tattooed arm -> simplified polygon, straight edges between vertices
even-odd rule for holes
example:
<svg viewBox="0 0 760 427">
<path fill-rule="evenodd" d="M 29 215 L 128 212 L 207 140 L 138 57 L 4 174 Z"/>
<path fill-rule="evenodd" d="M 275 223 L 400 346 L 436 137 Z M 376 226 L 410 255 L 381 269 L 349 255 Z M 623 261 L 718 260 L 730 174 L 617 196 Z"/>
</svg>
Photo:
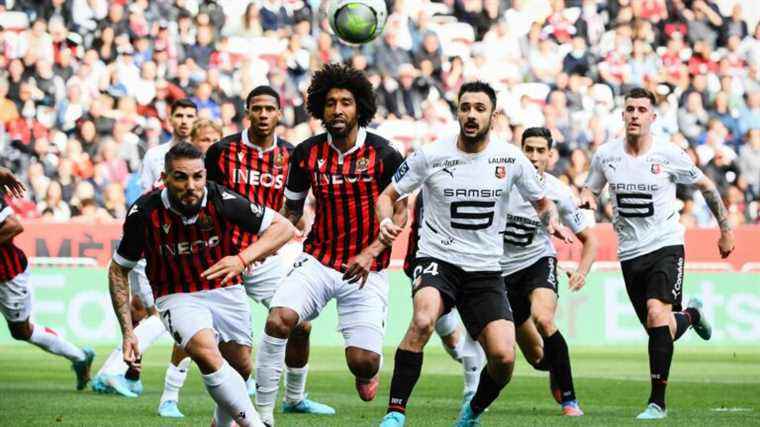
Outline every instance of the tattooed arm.
<svg viewBox="0 0 760 427">
<path fill-rule="evenodd" d="M 719 250 L 722 258 L 727 258 L 734 249 L 735 244 L 733 231 L 728 219 L 728 213 L 721 196 L 714 183 L 708 177 L 704 177 L 696 183 L 714 217 L 715 217 L 719 225 L 721 234 L 718 244 Z"/>
<path fill-rule="evenodd" d="M 570 243 L 573 241 L 572 237 L 572 233 L 560 224 L 558 209 L 554 202 L 545 197 L 532 203 L 538 215 L 540 220 L 549 234 L 554 236 L 566 243 Z"/>
<path fill-rule="evenodd" d="M 130 291 L 128 281 L 128 277 L 129 269 L 118 264 L 112 261 L 110 265 L 108 274 L 109 278 L 109 289 L 113 308 L 121 329 L 123 338 L 123 357 L 125 362 L 130 365 L 137 365 L 140 357 L 138 343 L 137 339 L 133 331 L 131 314 L 130 309 Z"/>
</svg>

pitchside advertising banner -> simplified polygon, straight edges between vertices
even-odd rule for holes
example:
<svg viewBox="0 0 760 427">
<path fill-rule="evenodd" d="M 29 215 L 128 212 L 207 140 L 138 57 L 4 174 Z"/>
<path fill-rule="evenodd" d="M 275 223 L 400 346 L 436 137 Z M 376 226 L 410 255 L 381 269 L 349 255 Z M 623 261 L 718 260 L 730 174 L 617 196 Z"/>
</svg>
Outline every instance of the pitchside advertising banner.
<svg viewBox="0 0 760 427">
<path fill-rule="evenodd" d="M 31 283 L 33 302 L 32 322 L 53 328 L 77 344 L 117 344 L 120 340 L 119 330 L 111 306 L 107 285 L 106 270 L 101 268 L 69 268 L 65 269 L 37 268 L 32 270 Z M 560 293 L 558 321 L 566 338 L 573 344 L 595 346 L 636 344 L 645 343 L 646 337 L 631 308 L 620 273 L 616 272 L 595 272 L 590 275 L 584 290 L 571 294 L 564 279 Z M 760 340 L 760 275 L 756 273 L 726 273 L 687 273 L 684 288 L 684 296 L 700 296 L 705 303 L 705 314 L 712 322 L 714 331 L 710 345 L 756 345 Z M 394 346 L 400 342 L 411 316 L 410 282 L 402 273 L 395 271 L 390 274 L 391 280 L 387 329 L 385 345 Z M 313 325 L 312 345 L 339 346 L 343 344 L 341 335 L 336 331 L 337 319 L 335 304 L 330 303 Z M 253 327 L 255 343 L 259 337 L 267 314 L 260 305 L 252 304 L 254 315 Z M 693 334 L 687 334 L 682 340 L 689 345 L 707 345 Z M 0 328 L 0 344 L 4 345 L 13 342 L 6 328 Z"/>
</svg>

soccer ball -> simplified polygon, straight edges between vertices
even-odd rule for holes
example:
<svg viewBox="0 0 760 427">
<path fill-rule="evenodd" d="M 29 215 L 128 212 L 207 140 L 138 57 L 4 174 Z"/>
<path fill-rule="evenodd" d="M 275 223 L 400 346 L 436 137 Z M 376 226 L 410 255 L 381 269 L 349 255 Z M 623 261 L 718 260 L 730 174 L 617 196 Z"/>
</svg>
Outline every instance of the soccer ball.
<svg viewBox="0 0 760 427">
<path fill-rule="evenodd" d="M 353 44 L 361 44 L 369 42 L 382 33 L 386 22 L 387 10 L 385 0 L 331 0 L 328 9 L 328 18 L 331 29 L 340 39 Z"/>
</svg>

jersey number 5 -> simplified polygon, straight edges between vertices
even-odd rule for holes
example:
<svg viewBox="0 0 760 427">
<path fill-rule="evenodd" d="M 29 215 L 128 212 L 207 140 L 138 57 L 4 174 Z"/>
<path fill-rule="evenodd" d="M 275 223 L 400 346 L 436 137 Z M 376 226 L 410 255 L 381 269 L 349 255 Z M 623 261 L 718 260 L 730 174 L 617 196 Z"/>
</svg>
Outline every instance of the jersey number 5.
<svg viewBox="0 0 760 427">
<path fill-rule="evenodd" d="M 466 208 L 473 208 L 477 209 L 488 208 L 493 208 L 495 205 L 495 201 L 460 201 L 456 202 L 452 202 L 450 206 L 451 227 L 457 229 L 476 230 L 488 228 L 493 222 L 494 212 L 493 210 L 482 212 L 462 212 L 461 209 Z M 455 222 L 454 219 L 481 220 L 474 223 Z"/>
<path fill-rule="evenodd" d="M 635 217 L 651 217 L 654 213 L 654 206 L 651 194 L 631 193 L 617 193 L 616 196 L 618 211 L 621 216 L 630 218 Z M 631 201 L 635 201 L 637 203 L 631 203 Z"/>
</svg>

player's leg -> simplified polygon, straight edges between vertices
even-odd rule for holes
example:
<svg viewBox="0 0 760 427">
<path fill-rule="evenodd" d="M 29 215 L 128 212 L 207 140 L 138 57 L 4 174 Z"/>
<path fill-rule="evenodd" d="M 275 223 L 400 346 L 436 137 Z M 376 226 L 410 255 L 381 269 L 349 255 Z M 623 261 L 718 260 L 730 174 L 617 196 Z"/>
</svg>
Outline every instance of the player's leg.
<svg viewBox="0 0 760 427">
<path fill-rule="evenodd" d="M 328 269 L 308 254 L 302 254 L 295 262 L 291 271 L 278 288 L 271 302 L 271 307 L 256 356 L 256 375 L 257 389 L 255 398 L 257 407 L 264 421 L 270 424 L 274 422 L 273 414 L 280 378 L 282 374 L 285 354 L 288 338 L 300 321 L 315 318 L 332 296 L 325 281 Z"/>
<path fill-rule="evenodd" d="M 463 368 L 464 382 L 463 396 L 464 400 L 469 400 L 474 394 L 478 384 L 480 373 L 485 363 L 485 355 L 480 344 L 472 339 L 466 332 L 461 324 L 459 317 L 456 310 L 452 309 L 449 313 L 442 315 L 436 322 L 435 330 L 441 339 L 442 344 L 447 353 L 455 360 L 461 363 Z"/>
<path fill-rule="evenodd" d="M 90 379 L 90 369 L 95 353 L 89 348 L 79 348 L 60 336 L 52 329 L 39 325 L 33 325 L 29 320 L 32 306 L 31 301 L 31 295 L 28 288 L 29 269 L 10 280 L 0 284 L 0 308 L 7 322 L 10 334 L 14 339 L 28 342 L 50 353 L 70 359 L 77 378 L 76 390 L 82 390 Z"/>
<path fill-rule="evenodd" d="M 175 344 L 172 350 L 171 359 L 166 371 L 165 376 L 164 388 L 159 403 L 158 412 L 161 417 L 177 418 L 185 417 L 179 409 L 179 392 L 185 382 L 191 361 L 190 357 L 182 348 Z"/>
</svg>

